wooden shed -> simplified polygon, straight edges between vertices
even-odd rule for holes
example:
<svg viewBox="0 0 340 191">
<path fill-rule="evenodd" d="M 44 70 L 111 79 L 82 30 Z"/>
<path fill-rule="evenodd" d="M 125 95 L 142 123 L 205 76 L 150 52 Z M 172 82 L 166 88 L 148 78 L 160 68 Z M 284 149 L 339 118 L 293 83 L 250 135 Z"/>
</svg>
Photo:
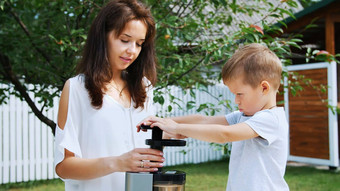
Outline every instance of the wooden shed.
<svg viewBox="0 0 340 191">
<path fill-rule="evenodd" d="M 311 79 L 310 84 L 318 87 L 313 89 L 311 86 L 303 85 L 304 91 L 295 96 L 289 91 L 285 94 L 284 98 L 288 112 L 290 127 L 290 141 L 289 160 L 316 164 L 327 165 L 333 168 L 339 166 L 340 147 L 339 142 L 340 133 L 339 128 L 339 116 L 326 106 L 330 105 L 333 106 L 339 105 L 340 80 L 339 76 L 340 70 L 336 63 L 324 63 L 306 64 L 306 59 L 305 54 L 308 47 L 314 49 L 321 50 L 325 50 L 334 55 L 340 52 L 340 0 L 323 0 L 295 14 L 296 19 L 290 18 L 286 19 L 287 28 L 284 28 L 284 32 L 283 36 L 293 33 L 301 33 L 303 36 L 303 49 L 293 49 L 292 60 L 293 58 L 293 66 L 288 67 L 290 71 L 295 71 Z M 309 23 L 313 23 L 318 26 L 304 30 Z M 320 91 L 323 86 L 325 91 Z"/>
</svg>

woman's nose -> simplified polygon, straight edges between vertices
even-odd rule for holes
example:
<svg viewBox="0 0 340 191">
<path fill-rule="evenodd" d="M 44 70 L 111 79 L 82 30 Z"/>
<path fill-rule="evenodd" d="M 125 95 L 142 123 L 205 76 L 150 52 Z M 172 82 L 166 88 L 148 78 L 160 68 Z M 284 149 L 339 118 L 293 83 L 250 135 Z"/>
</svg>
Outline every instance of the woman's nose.
<svg viewBox="0 0 340 191">
<path fill-rule="evenodd" d="M 131 54 L 136 53 L 137 49 L 137 48 L 135 44 L 136 43 L 131 43 L 127 49 L 127 52 Z"/>
</svg>

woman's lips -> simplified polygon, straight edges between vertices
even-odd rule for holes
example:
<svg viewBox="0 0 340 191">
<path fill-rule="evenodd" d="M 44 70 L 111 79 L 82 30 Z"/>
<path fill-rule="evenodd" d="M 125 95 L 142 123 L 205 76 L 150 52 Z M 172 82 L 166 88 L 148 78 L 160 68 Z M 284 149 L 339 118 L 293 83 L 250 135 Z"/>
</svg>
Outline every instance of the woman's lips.
<svg viewBox="0 0 340 191">
<path fill-rule="evenodd" d="M 119 58 L 125 62 L 129 62 L 133 59 L 125 57 L 121 57 Z"/>
</svg>

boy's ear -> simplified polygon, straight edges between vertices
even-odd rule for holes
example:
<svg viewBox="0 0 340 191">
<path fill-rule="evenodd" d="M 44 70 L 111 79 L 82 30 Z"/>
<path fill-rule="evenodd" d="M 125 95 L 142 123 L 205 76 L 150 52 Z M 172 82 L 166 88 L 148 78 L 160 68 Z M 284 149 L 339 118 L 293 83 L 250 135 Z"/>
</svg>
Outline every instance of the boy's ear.
<svg viewBox="0 0 340 191">
<path fill-rule="evenodd" d="M 262 91 L 265 95 L 266 94 L 268 93 L 271 87 L 270 86 L 269 82 L 264 80 L 264 81 L 261 82 L 261 85 Z"/>
</svg>

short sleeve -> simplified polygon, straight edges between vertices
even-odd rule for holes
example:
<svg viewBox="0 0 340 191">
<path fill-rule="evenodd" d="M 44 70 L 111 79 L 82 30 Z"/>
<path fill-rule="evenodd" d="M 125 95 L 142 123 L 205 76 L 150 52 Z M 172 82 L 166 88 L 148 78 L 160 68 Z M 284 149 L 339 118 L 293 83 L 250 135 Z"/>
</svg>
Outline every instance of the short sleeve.
<svg viewBox="0 0 340 191">
<path fill-rule="evenodd" d="M 75 79 L 73 78 L 72 77 L 70 81 L 69 100 L 67 118 L 63 131 L 58 125 L 56 128 L 55 142 L 55 146 L 54 153 L 55 151 L 54 160 L 54 166 L 55 168 L 58 164 L 64 160 L 65 155 L 64 151 L 66 149 L 75 154 L 76 157 L 82 157 L 82 155 L 78 138 L 79 132 L 79 110 L 78 112 L 76 111 L 80 109 L 75 107 L 77 107 L 76 95 L 75 94 L 77 84 L 75 83 Z"/>
<path fill-rule="evenodd" d="M 240 118 L 242 115 L 242 113 L 238 111 L 235 111 L 226 115 L 225 116 L 226 119 L 229 125 L 231 125 L 239 123 Z"/>
<path fill-rule="evenodd" d="M 248 120 L 244 122 L 249 125 L 261 138 L 266 140 L 265 144 L 267 145 L 271 145 L 278 137 L 279 127 L 279 121 L 277 117 L 267 109 L 256 114 Z"/>
</svg>

